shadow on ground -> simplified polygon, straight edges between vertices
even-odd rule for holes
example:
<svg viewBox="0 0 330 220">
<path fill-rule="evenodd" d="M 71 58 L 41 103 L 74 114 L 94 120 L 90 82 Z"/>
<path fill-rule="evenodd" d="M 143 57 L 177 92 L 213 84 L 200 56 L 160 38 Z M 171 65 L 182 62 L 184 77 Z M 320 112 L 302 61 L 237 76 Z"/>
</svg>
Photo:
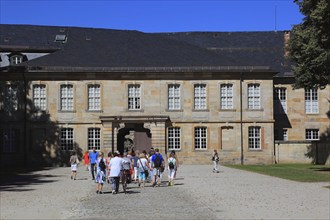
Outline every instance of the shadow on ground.
<svg viewBox="0 0 330 220">
<path fill-rule="evenodd" d="M 28 187 L 34 185 L 44 184 L 57 181 L 55 178 L 60 176 L 57 175 L 37 174 L 36 171 L 49 170 L 54 169 L 52 168 L 28 168 L 24 169 L 7 169 L 1 170 L 1 174 L 0 191 L 12 191 L 16 192 L 29 191 L 33 190 L 33 188 Z"/>
</svg>

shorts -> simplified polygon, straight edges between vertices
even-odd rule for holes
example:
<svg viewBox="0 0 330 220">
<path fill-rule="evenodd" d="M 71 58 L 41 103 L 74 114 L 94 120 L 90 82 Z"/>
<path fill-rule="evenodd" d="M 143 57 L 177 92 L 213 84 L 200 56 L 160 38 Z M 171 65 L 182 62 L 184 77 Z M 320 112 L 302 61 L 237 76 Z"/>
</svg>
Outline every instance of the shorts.
<svg viewBox="0 0 330 220">
<path fill-rule="evenodd" d="M 145 181 L 146 179 L 146 177 L 145 172 L 139 172 L 139 180 L 141 180 Z"/>
<path fill-rule="evenodd" d="M 76 172 L 77 170 L 77 164 L 71 164 L 71 171 L 72 171 Z"/>
</svg>

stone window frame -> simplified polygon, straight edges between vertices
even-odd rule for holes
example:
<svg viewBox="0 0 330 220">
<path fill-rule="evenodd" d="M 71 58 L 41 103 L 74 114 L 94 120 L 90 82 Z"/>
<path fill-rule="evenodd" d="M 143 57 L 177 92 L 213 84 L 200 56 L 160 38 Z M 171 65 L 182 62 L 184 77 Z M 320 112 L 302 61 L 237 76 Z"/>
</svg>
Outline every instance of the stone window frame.
<svg viewBox="0 0 330 220">
<path fill-rule="evenodd" d="M 47 111 L 48 107 L 48 89 L 47 84 L 43 83 L 37 83 L 32 85 L 32 92 L 33 108 L 36 110 L 43 111 Z M 44 92 L 45 96 L 43 98 L 39 93 L 39 97 L 36 97 L 35 92 L 35 87 L 44 87 Z M 42 99 L 43 101 L 44 99 L 44 108 L 41 107 L 36 104 L 36 100 L 38 100 L 40 105 Z"/>
<path fill-rule="evenodd" d="M 75 138 L 74 133 L 74 128 L 70 127 L 62 127 L 60 130 L 60 140 L 61 150 L 64 151 L 73 151 L 74 149 L 74 142 Z"/>
<path fill-rule="evenodd" d="M 208 127 L 206 126 L 197 126 L 193 128 L 194 140 L 194 149 L 198 151 L 201 150 L 207 150 L 208 138 Z M 204 146 L 206 147 L 203 147 Z"/>
<path fill-rule="evenodd" d="M 305 102 L 305 113 L 308 114 L 318 114 L 319 112 L 319 105 L 318 90 L 317 88 L 313 88 L 311 89 L 306 89 L 304 90 Z"/>
<path fill-rule="evenodd" d="M 87 111 L 102 111 L 102 87 L 101 83 L 88 83 L 87 86 Z M 93 109 L 89 107 L 91 107 L 90 102 L 90 90 L 88 89 L 93 86 L 99 86 L 99 109 Z"/>
<path fill-rule="evenodd" d="M 7 129 L 2 129 L 0 130 L 1 134 L 1 152 L 4 153 L 17 153 L 18 151 L 20 137 L 19 139 L 19 129 L 15 128 L 5 128 Z"/>
<path fill-rule="evenodd" d="M 248 83 L 247 86 L 247 106 L 248 110 L 261 110 L 261 84 L 259 83 Z M 251 91 L 250 88 L 253 88 L 253 92 L 251 95 Z M 257 91 L 260 93 L 258 94 L 256 94 L 256 92 Z M 256 89 L 256 87 L 259 89 L 257 90 Z M 253 103 L 251 106 L 250 103 Z M 250 101 L 251 100 L 253 101 Z"/>
<path fill-rule="evenodd" d="M 181 127 L 177 126 L 172 126 L 174 127 L 168 127 L 167 130 L 167 138 L 168 150 L 181 150 Z M 174 147 L 171 146 L 170 142 L 172 142 Z M 175 130 L 173 132 L 169 131 L 171 130 Z"/>
<path fill-rule="evenodd" d="M 274 93 L 273 97 L 274 103 L 274 114 L 287 114 L 287 88 L 283 87 L 277 87 L 275 88 L 274 89 Z"/>
<path fill-rule="evenodd" d="M 97 127 L 89 127 L 87 130 L 87 139 L 88 147 L 87 145 L 88 150 L 92 150 L 92 149 L 94 146 L 96 150 L 101 150 L 101 128 Z"/>
<path fill-rule="evenodd" d="M 193 110 L 196 111 L 208 111 L 208 84 L 203 82 L 193 83 L 193 105 L 194 103 Z M 198 87 L 199 86 L 204 86 L 205 88 L 205 96 L 201 95 L 201 96 L 196 97 L 196 87 Z M 205 97 L 205 108 L 202 108 L 202 99 L 200 98 L 204 98 Z M 196 100 L 198 97 L 199 102 L 197 103 L 196 104 Z"/>
<path fill-rule="evenodd" d="M 9 113 L 13 111 L 15 112 L 19 111 L 20 107 L 19 102 L 19 98 L 20 94 L 19 91 L 19 87 L 17 84 L 13 83 L 14 84 L 6 84 L 4 88 L 4 98 L 2 101 L 1 105 L 1 110 L 2 110 Z"/>
<path fill-rule="evenodd" d="M 59 106 L 59 111 L 62 112 L 75 112 L 75 101 L 76 97 L 75 92 L 76 88 L 75 84 L 70 82 L 65 82 L 67 83 L 61 83 L 59 86 L 59 104 L 58 108 Z M 62 95 L 62 87 L 64 87 L 65 86 L 72 86 L 72 109 L 63 109 L 63 104 L 62 100 L 63 102 Z"/>
<path fill-rule="evenodd" d="M 182 101 L 181 97 L 182 93 L 181 88 L 182 88 L 181 84 L 177 83 L 171 83 L 167 84 L 167 91 L 168 99 L 167 97 L 168 109 L 170 111 L 178 111 L 182 110 Z M 174 87 L 177 86 L 178 86 L 178 90 L 179 94 L 178 95 L 174 94 L 176 93 L 176 89 L 174 88 L 173 95 L 174 96 L 170 96 L 170 87 Z M 171 107 L 171 99 L 173 99 L 173 101 L 172 102 L 174 107 Z M 177 102 L 179 106 L 176 108 L 175 109 L 176 104 Z"/>
<path fill-rule="evenodd" d="M 262 128 L 259 126 L 249 126 L 248 129 L 248 149 L 251 150 L 261 150 L 262 148 Z"/>
<path fill-rule="evenodd" d="M 128 111 L 141 111 L 143 110 L 142 103 L 142 97 L 143 92 L 142 85 L 141 83 L 128 83 L 127 86 L 127 107 Z M 130 87 L 135 88 L 133 87 L 138 87 L 140 91 L 139 92 L 139 96 L 136 96 L 136 91 L 132 91 L 134 92 L 133 96 L 130 96 Z M 130 99 L 133 99 L 133 103 L 132 107 L 134 108 L 131 108 L 130 101 Z M 138 99 L 139 105 L 137 109 L 136 102 Z"/>
<path fill-rule="evenodd" d="M 319 140 L 319 129 L 311 128 L 307 129 L 305 129 L 305 139 L 311 141 L 315 140 Z"/>
<path fill-rule="evenodd" d="M 219 103 L 220 109 L 221 110 L 233 110 L 235 109 L 234 106 L 235 103 L 234 102 L 235 93 L 234 88 L 234 83 L 229 83 L 225 82 L 227 83 L 220 83 L 219 88 L 219 98 L 220 96 L 219 100 L 220 104 Z M 230 99 L 230 95 L 229 97 L 226 89 L 226 94 L 223 94 L 223 92 L 222 88 L 226 86 L 228 86 L 231 85 L 232 94 L 231 99 L 232 105 L 231 107 L 225 107 L 224 108 L 222 99 L 223 97 L 227 100 L 225 102 L 227 106 L 228 106 L 228 96 Z"/>
</svg>

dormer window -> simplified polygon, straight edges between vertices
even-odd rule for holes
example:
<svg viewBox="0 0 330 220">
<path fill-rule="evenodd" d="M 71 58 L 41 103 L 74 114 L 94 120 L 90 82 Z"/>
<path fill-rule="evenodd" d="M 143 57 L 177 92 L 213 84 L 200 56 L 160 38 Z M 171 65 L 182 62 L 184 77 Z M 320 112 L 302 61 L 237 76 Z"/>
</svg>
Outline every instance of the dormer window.
<svg viewBox="0 0 330 220">
<path fill-rule="evenodd" d="M 9 58 L 10 65 L 15 65 L 19 64 L 28 60 L 26 55 L 24 55 L 20 53 L 15 52 L 17 53 L 12 53 L 8 55 L 8 60 Z"/>
<path fill-rule="evenodd" d="M 19 64 L 23 62 L 23 55 L 17 54 L 19 55 L 14 55 L 10 56 L 10 63 L 11 65 L 15 65 Z"/>
</svg>

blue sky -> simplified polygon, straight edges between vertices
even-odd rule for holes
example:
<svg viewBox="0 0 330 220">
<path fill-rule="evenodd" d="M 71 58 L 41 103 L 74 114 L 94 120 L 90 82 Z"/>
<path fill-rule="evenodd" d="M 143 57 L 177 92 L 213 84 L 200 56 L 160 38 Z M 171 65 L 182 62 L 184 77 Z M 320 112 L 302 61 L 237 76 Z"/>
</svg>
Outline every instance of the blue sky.
<svg viewBox="0 0 330 220">
<path fill-rule="evenodd" d="M 209 1 L 195 0 L 156 0 L 134 1 L 120 0 L 116 1 L 112 0 L 39 0 L 0 0 L 0 24 L 22 24 L 87 27 L 132 30 L 137 30 L 145 32 L 169 32 L 192 31 L 258 31 L 291 30 L 292 26 L 301 23 L 303 17 L 299 11 L 298 6 L 291 0 L 213 0 Z"/>
</svg>

